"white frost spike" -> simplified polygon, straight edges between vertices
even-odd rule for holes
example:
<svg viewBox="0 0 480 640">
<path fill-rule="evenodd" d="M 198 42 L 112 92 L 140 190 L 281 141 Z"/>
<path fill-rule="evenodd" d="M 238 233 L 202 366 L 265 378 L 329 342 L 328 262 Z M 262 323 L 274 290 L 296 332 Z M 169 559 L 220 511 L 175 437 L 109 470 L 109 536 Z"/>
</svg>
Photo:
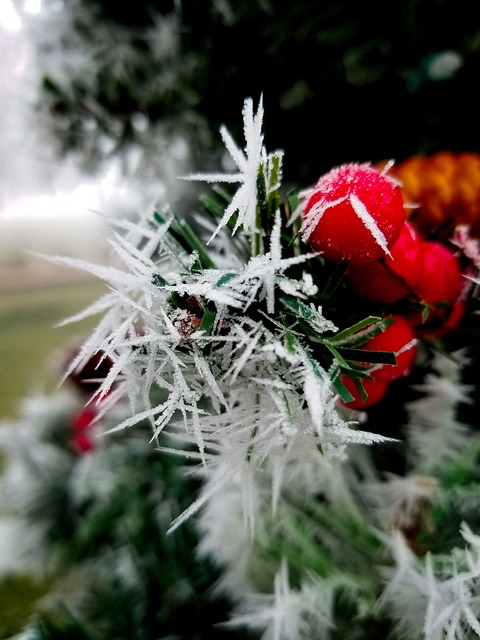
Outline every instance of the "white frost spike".
<svg viewBox="0 0 480 640">
<path fill-rule="evenodd" d="M 312 574 L 306 575 L 297 589 L 290 586 L 287 561 L 283 559 L 274 580 L 274 590 L 273 594 L 255 593 L 246 598 L 242 611 L 235 615 L 232 622 L 235 626 L 240 625 L 257 631 L 262 632 L 261 640 L 301 640 L 307 638 L 317 638 L 325 639 L 330 637 L 334 618 L 333 610 L 335 587 L 334 581 L 322 580 Z"/>
<path fill-rule="evenodd" d="M 226 408 L 227 402 L 212 372 L 206 359 L 195 349 L 193 353 L 194 357 L 195 365 L 198 371 L 204 379 L 212 393 L 212 402 L 216 405 L 214 401 L 216 397 Z M 221 407 L 215 405 L 215 409 L 219 412 Z"/>
<path fill-rule="evenodd" d="M 317 226 L 327 209 L 338 205 L 345 200 L 345 196 L 336 200 L 329 202 L 327 202 L 323 199 L 315 203 L 304 217 L 303 224 L 303 237 L 306 242 L 314 230 Z"/>
<path fill-rule="evenodd" d="M 390 608 L 397 621 L 397 631 L 399 636 L 422 640 L 467 640 L 475 635 L 480 637 L 480 597 L 478 583 L 480 575 L 479 539 L 463 524 L 460 530 L 468 546 L 464 549 L 454 548 L 443 565 L 435 564 L 431 554 L 426 555 L 424 564 L 420 562 L 407 546 L 402 536 L 398 534 L 392 537 L 392 549 L 396 564 L 396 569 L 387 586 L 382 599 Z"/>
<path fill-rule="evenodd" d="M 413 388 L 423 393 L 418 399 L 406 403 L 408 444 L 415 473 L 431 473 L 460 452 L 465 451 L 471 444 L 473 435 L 467 427 L 458 420 L 458 403 L 472 403 L 472 399 L 469 395 L 472 389 L 462 383 L 462 368 L 466 363 L 465 352 L 454 352 L 456 358 L 452 359 L 440 353 L 435 355 L 432 368 L 435 372 L 426 375 L 423 384 Z"/>
<path fill-rule="evenodd" d="M 318 378 L 318 377 L 307 364 L 307 372 L 305 377 L 304 388 L 305 397 L 307 401 L 313 424 L 317 433 L 321 437 L 323 434 L 323 418 L 325 409 L 324 402 L 324 398 L 326 390 L 326 384 Z"/>
<path fill-rule="evenodd" d="M 270 256 L 272 264 L 274 268 L 278 265 L 280 267 L 282 261 L 281 244 L 281 220 L 279 211 L 277 211 L 275 217 L 275 222 L 271 232 L 270 241 L 271 248 L 270 249 Z M 270 270 L 269 275 L 265 282 L 266 287 L 267 307 L 268 313 L 273 314 L 274 312 L 275 298 L 274 291 L 276 278 L 274 272 Z"/>
<path fill-rule="evenodd" d="M 391 256 L 385 236 L 380 229 L 374 219 L 360 199 L 354 194 L 350 194 L 349 200 L 352 207 L 357 215 L 371 234 L 376 242 L 389 257 Z"/>
<path fill-rule="evenodd" d="M 226 148 L 240 172 L 233 174 L 193 174 L 184 179 L 211 182 L 241 183 L 240 187 L 233 197 L 225 211 L 221 220 L 210 239 L 209 244 L 217 234 L 228 222 L 233 215 L 238 211 L 238 217 L 234 232 L 242 225 L 247 230 L 255 229 L 257 202 L 257 177 L 261 167 L 267 165 L 267 156 L 263 143 L 262 125 L 263 121 L 263 98 L 261 97 L 256 114 L 254 114 L 252 98 L 245 100 L 243 111 L 245 140 L 246 140 L 245 153 L 238 147 L 226 128 L 222 127 L 220 132 Z"/>
</svg>

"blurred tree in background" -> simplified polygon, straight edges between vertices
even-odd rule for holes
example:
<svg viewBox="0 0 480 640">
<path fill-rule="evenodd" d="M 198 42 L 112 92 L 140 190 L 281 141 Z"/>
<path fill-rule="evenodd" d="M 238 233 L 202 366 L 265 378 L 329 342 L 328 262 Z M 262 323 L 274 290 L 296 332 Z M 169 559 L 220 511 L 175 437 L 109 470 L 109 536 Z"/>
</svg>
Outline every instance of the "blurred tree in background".
<svg viewBox="0 0 480 640">
<path fill-rule="evenodd" d="M 195 163 L 195 150 L 202 149 L 202 167 L 217 163 L 218 127 L 224 123 L 238 140 L 238 109 L 247 95 L 258 99 L 262 92 L 268 117 L 265 128 L 269 148 L 280 146 L 286 151 L 285 174 L 289 180 L 309 183 L 337 163 L 351 161 L 401 160 L 415 153 L 432 153 L 441 149 L 480 151 L 480 139 L 474 94 L 480 81 L 480 31 L 475 4 L 464 0 L 412 0 L 390 3 L 377 0 L 358 2 L 352 0 L 284 3 L 262 0 L 234 3 L 227 0 L 204 1 L 110 0 L 44 0 L 42 15 L 31 21 L 42 69 L 42 85 L 38 107 L 47 114 L 46 129 L 52 133 L 61 154 L 76 153 L 83 166 L 91 169 L 129 148 L 128 160 L 123 159 L 127 171 L 139 171 L 147 182 L 159 169 L 166 173 L 166 159 L 186 164 L 187 157 Z"/>
</svg>

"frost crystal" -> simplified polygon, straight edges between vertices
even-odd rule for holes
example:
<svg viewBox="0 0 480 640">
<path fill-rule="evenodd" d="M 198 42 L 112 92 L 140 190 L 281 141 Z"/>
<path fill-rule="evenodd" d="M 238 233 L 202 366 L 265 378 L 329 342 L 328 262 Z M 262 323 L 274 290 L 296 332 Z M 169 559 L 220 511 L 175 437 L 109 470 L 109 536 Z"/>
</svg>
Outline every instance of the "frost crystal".
<svg viewBox="0 0 480 640">
<path fill-rule="evenodd" d="M 363 203 L 355 194 L 351 194 L 349 198 L 350 203 L 354 211 L 370 233 L 376 242 L 382 249 L 384 253 L 391 257 L 391 254 L 388 248 L 387 241 L 384 235 L 378 226 L 374 218 L 368 211 L 366 207 Z"/>
<path fill-rule="evenodd" d="M 274 592 L 271 596 L 258 594 L 250 597 L 247 606 L 251 610 L 247 613 L 239 613 L 233 620 L 234 624 L 244 625 L 252 629 L 264 631 L 261 640 L 300 640 L 313 637 L 327 640 L 330 636 L 330 631 L 333 626 L 333 616 L 334 590 L 311 575 L 306 579 L 299 590 L 290 588 L 287 564 L 283 562 L 274 580 Z"/>
<path fill-rule="evenodd" d="M 210 240 L 214 238 L 221 228 L 225 226 L 235 213 L 239 213 L 233 233 L 242 225 L 245 230 L 256 231 L 257 220 L 256 222 L 258 197 L 257 191 L 259 175 L 263 176 L 266 185 L 267 193 L 277 189 L 279 185 L 278 183 L 271 183 L 273 155 L 267 155 L 263 142 L 262 126 L 263 122 L 263 100 L 261 99 L 256 113 L 254 113 L 252 99 L 246 99 L 243 111 L 244 125 L 244 132 L 246 144 L 244 151 L 238 147 L 226 128 L 222 127 L 220 132 L 228 152 L 238 168 L 240 172 L 231 174 L 194 174 L 186 177 L 186 179 L 218 183 L 241 183 L 240 187 L 232 198 Z M 277 156 L 281 158 L 281 153 L 277 151 Z"/>
<path fill-rule="evenodd" d="M 255 513 L 256 472 L 260 469 L 271 477 L 271 504 L 275 510 L 283 487 L 293 467 L 307 464 L 328 465 L 333 458 L 344 458 L 349 444 L 382 442 L 389 438 L 361 431 L 339 409 L 340 367 L 333 354 L 341 354 L 327 342 L 339 331 L 335 323 L 324 315 L 318 290 L 321 279 L 314 280 L 316 253 L 306 253 L 296 237 L 286 237 L 286 215 L 279 205 L 280 154 L 268 155 L 263 146 L 261 101 L 256 114 L 249 99 L 244 108 L 246 155 L 236 146 L 226 130 L 222 130 L 223 141 L 241 172 L 227 176 L 194 176 L 190 178 L 242 183 L 222 215 L 211 239 L 222 229 L 227 242 L 234 243 L 223 228 L 236 212 L 238 216 L 234 230 L 252 231 L 256 242 L 247 242 L 248 251 L 227 250 L 219 243 L 204 244 L 187 225 L 167 212 L 134 222 L 118 222 L 112 245 L 121 266 L 103 267 L 56 258 L 60 262 L 89 271 L 105 280 L 111 291 L 75 319 L 102 312 L 103 317 L 71 365 L 67 375 L 84 364 L 94 354 L 101 351 L 113 364 L 96 394 L 100 402 L 99 417 L 109 411 L 122 396 L 128 398 L 132 414 L 109 431 L 118 431 L 147 420 L 151 424 L 153 441 L 167 431 L 173 444 L 167 449 L 199 463 L 205 472 L 205 482 L 198 499 L 171 525 L 174 529 L 213 497 L 222 487 L 233 484 L 241 490 L 244 520 L 253 532 Z M 257 217 L 266 228 L 257 228 Z M 356 333 L 346 330 L 351 339 Z"/>
<path fill-rule="evenodd" d="M 468 394 L 470 388 L 460 382 L 461 369 L 466 363 L 465 353 L 456 353 L 456 360 L 439 353 L 435 357 L 433 363 L 434 372 L 426 375 L 425 382 L 415 387 L 424 393 L 421 397 L 406 404 L 408 416 L 408 438 L 412 462 L 420 473 L 430 473 L 452 459 L 458 453 L 466 450 L 472 439 L 472 432 L 457 419 L 457 407 L 459 403 L 471 403 L 472 401 Z"/>
<path fill-rule="evenodd" d="M 480 570 L 480 538 L 471 531 L 467 526 L 463 524 L 461 532 L 467 546 L 465 549 L 454 549 L 448 557 L 434 557 L 428 554 L 424 564 L 410 552 L 400 534 L 393 539 L 393 549 L 396 561 L 396 568 L 388 584 L 383 597 L 387 606 L 391 606 L 397 621 L 398 631 L 411 639 L 434 640 L 466 640 L 475 636 L 480 637 L 480 592 L 479 588 Z"/>
</svg>

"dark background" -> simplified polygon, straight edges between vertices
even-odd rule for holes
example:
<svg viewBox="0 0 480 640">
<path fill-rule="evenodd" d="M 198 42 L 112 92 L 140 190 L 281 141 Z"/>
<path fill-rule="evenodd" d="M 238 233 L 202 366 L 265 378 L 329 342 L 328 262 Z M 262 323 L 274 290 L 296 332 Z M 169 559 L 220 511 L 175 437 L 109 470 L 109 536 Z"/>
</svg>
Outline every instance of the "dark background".
<svg viewBox="0 0 480 640">
<path fill-rule="evenodd" d="M 266 114 L 264 127 L 267 150 L 285 149 L 285 179 L 297 183 L 309 183 L 334 165 L 347 161 L 375 161 L 390 158 L 400 161 L 418 152 L 429 154 L 442 149 L 480 151 L 477 94 L 479 82 L 480 32 L 476 3 L 465 0 L 410 0 L 398 2 L 344 0 L 307 2 L 207 2 L 199 0 L 160 2 L 153 0 L 65 0 L 64 11 L 69 14 L 71 32 L 65 30 L 65 56 L 85 45 L 93 61 L 89 75 L 71 73 L 67 78 L 46 72 L 39 105 L 48 105 L 50 124 L 61 154 L 84 151 L 85 166 L 93 168 L 104 160 L 104 153 L 90 141 L 93 117 L 100 131 L 113 137 L 117 153 L 137 137 L 131 115 L 144 114 L 150 123 L 163 122 L 167 132 L 181 131 L 189 141 L 193 154 L 200 154 L 202 171 L 218 161 L 219 127 L 223 122 L 241 142 L 241 108 L 245 97 L 251 96 L 256 103 L 263 93 Z M 159 38 L 152 40 L 151 32 L 164 21 L 175 24 L 178 45 L 158 55 Z M 132 50 L 127 64 L 111 64 L 118 41 Z"/>
</svg>

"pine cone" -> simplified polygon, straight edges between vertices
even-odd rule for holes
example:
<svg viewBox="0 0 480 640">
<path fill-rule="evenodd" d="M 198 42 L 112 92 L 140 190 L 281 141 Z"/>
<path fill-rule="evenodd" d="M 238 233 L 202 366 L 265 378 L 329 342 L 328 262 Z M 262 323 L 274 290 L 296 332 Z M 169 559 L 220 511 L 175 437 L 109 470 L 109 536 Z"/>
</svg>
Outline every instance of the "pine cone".
<svg viewBox="0 0 480 640">
<path fill-rule="evenodd" d="M 480 237 L 480 155 L 470 152 L 459 152 L 441 151 L 429 157 L 415 155 L 392 167 L 389 174 L 400 181 L 405 203 L 419 205 L 407 211 L 407 215 L 421 233 L 427 236 L 434 235 L 444 240 L 451 237 L 454 229 L 457 225 L 466 224 L 471 226 L 471 236 Z"/>
</svg>

